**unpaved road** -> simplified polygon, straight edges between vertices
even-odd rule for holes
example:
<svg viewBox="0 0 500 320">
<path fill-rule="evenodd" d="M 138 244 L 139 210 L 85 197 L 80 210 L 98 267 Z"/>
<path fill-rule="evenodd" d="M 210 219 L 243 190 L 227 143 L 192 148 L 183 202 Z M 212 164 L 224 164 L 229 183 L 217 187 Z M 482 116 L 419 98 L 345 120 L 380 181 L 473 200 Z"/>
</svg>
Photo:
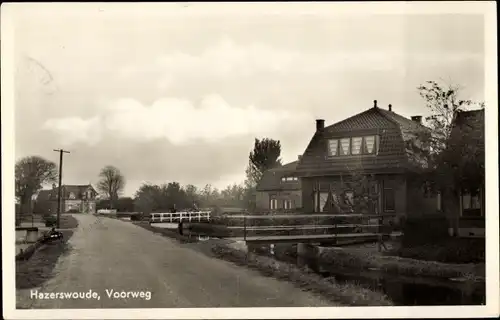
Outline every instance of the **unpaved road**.
<svg viewBox="0 0 500 320">
<path fill-rule="evenodd" d="M 90 215 L 73 215 L 79 220 L 79 226 L 68 243 L 71 247 L 70 254 L 61 256 L 54 269 L 55 276 L 41 287 L 25 290 L 17 290 L 17 308 L 169 308 L 210 307 L 287 307 L 332 306 L 332 303 L 310 293 L 302 291 L 289 283 L 261 276 L 256 272 L 205 255 L 167 238 L 161 236 L 127 222 Z M 89 289 L 101 298 L 79 299 L 56 298 L 55 293 L 89 292 Z M 108 297 L 106 290 L 118 292 L 151 292 L 149 301 L 146 293 L 143 297 L 113 298 Z M 36 291 L 47 299 L 37 299 L 30 297 Z M 54 293 L 53 298 L 48 295 Z"/>
</svg>

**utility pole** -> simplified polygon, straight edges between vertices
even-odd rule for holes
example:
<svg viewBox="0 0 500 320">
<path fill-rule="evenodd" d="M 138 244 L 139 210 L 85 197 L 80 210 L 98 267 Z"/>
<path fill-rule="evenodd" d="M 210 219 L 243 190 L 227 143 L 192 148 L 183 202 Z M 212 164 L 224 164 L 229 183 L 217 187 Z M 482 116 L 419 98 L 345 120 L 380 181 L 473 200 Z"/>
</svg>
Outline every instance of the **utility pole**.
<svg viewBox="0 0 500 320">
<path fill-rule="evenodd" d="M 55 152 L 59 152 L 60 156 L 59 161 L 59 181 L 58 196 L 58 200 L 57 219 L 57 229 L 60 229 L 60 219 L 61 207 L 61 203 L 62 185 L 61 187 L 62 181 L 62 173 L 63 157 L 63 153 L 69 153 L 71 152 L 61 149 L 54 149 Z"/>
</svg>

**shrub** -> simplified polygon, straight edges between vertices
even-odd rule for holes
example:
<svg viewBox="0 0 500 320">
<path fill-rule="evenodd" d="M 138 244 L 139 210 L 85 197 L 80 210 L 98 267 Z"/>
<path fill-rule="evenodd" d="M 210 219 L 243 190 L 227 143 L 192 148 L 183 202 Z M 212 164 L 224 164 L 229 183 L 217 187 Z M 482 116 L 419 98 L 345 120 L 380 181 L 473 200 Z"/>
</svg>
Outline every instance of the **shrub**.
<svg viewBox="0 0 500 320">
<path fill-rule="evenodd" d="M 448 220 L 442 215 L 428 215 L 430 216 L 414 217 L 409 217 L 404 220 L 403 228 L 402 247 L 411 247 L 439 242 L 445 239 L 449 238 L 448 231 Z"/>
<path fill-rule="evenodd" d="M 135 213 L 130 216 L 130 220 L 133 221 L 140 221 L 144 220 L 144 215 L 141 213 Z"/>
<path fill-rule="evenodd" d="M 55 226 L 57 222 L 57 218 L 51 215 L 44 217 L 45 226 L 47 227 L 51 227 Z"/>
<path fill-rule="evenodd" d="M 422 260 L 443 262 L 444 263 L 481 263 L 485 261 L 485 240 L 483 239 L 450 238 L 444 240 L 432 243 L 429 243 L 417 246 L 409 246 L 400 248 L 398 255 L 402 257 Z"/>
</svg>

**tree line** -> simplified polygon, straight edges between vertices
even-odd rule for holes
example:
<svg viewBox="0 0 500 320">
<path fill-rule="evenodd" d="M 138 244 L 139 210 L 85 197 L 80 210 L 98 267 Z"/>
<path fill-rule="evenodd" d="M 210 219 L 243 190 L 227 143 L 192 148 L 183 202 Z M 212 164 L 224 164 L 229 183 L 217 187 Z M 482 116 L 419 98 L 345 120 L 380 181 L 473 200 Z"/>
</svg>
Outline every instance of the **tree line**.
<svg viewBox="0 0 500 320">
<path fill-rule="evenodd" d="M 264 171 L 272 167 L 281 165 L 280 155 L 281 151 L 280 142 L 269 138 L 255 139 L 253 148 L 249 155 L 249 163 L 246 170 L 246 178 L 244 182 L 239 184 L 232 184 L 220 190 L 207 183 L 202 189 L 190 184 L 182 186 L 177 182 L 170 182 L 158 185 L 146 183 L 140 186 L 133 197 L 121 197 L 126 183 L 124 174 L 114 166 L 108 165 L 101 169 L 96 187 L 102 199 L 97 202 L 97 209 L 116 209 L 120 211 L 135 211 L 147 213 L 176 209 L 180 210 L 189 209 L 223 207 L 233 207 L 247 209 L 251 209 L 255 207 L 254 191 Z M 30 213 L 33 209 L 33 197 L 46 185 L 57 182 L 58 176 L 58 168 L 55 163 L 40 156 L 28 156 L 17 161 L 15 171 L 15 188 L 16 199 L 19 204 L 17 212 Z"/>
</svg>

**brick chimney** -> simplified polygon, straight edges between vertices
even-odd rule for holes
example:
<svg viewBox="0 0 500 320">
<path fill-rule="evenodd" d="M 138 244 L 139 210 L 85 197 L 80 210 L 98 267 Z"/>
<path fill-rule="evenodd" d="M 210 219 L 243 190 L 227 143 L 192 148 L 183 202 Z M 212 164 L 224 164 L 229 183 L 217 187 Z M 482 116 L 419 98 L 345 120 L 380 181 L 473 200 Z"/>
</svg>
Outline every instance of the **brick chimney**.
<svg viewBox="0 0 500 320">
<path fill-rule="evenodd" d="M 323 130 L 324 128 L 324 124 L 325 120 L 323 119 L 317 119 L 316 122 L 316 131 L 318 132 Z"/>
<path fill-rule="evenodd" d="M 302 157 L 302 155 L 298 155 L 298 161 L 301 161 Z"/>
<path fill-rule="evenodd" d="M 377 108 L 377 100 L 375 100 L 373 101 L 374 107 L 375 108 Z"/>
<path fill-rule="evenodd" d="M 388 110 L 392 112 L 392 104 L 389 104 L 388 106 Z"/>
<path fill-rule="evenodd" d="M 420 124 L 422 124 L 422 116 L 413 116 L 412 115 L 411 120 Z"/>
<path fill-rule="evenodd" d="M 57 187 L 55 183 L 52 184 L 52 188 L 53 190 L 57 189 Z"/>
</svg>

